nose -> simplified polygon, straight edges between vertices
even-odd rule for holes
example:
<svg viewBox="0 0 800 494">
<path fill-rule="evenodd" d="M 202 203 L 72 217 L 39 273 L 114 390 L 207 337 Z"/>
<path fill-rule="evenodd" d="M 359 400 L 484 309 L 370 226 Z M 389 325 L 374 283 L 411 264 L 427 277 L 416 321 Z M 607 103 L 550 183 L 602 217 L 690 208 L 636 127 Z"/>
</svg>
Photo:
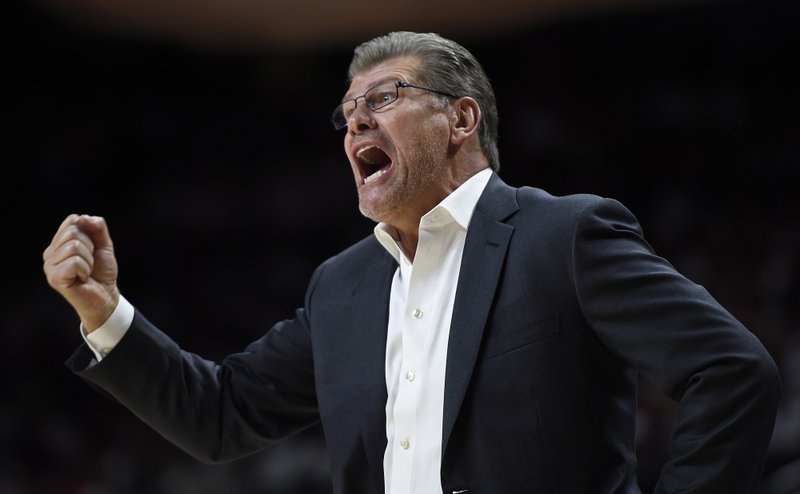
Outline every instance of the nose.
<svg viewBox="0 0 800 494">
<path fill-rule="evenodd" d="M 364 101 L 363 103 L 358 104 L 353 112 L 349 117 L 347 122 L 348 132 L 357 134 L 362 132 L 365 130 L 375 128 L 376 124 L 373 113 L 368 107 Z"/>
</svg>

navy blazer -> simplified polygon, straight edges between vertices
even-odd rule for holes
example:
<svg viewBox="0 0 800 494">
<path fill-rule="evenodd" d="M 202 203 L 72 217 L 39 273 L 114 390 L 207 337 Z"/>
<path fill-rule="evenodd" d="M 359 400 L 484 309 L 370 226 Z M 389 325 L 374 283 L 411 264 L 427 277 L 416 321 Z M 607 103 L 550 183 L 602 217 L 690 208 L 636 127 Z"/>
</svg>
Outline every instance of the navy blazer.
<svg viewBox="0 0 800 494">
<path fill-rule="evenodd" d="M 590 195 L 555 197 L 537 188 L 511 188 L 494 174 L 478 202 L 468 229 L 452 319 L 446 369 L 441 477 L 444 494 L 466 490 L 471 494 L 528 492 L 533 493 L 638 493 L 634 444 L 637 372 L 679 403 L 670 459 L 662 470 L 657 493 L 741 493 L 755 491 L 774 424 L 780 385 L 775 363 L 757 339 L 701 286 L 684 277 L 648 246 L 636 218 L 618 202 Z M 203 461 L 227 461 L 246 455 L 321 421 L 325 435 L 336 494 L 383 493 L 382 459 L 386 445 L 385 422 L 386 387 L 384 367 L 390 287 L 396 263 L 372 235 L 323 263 L 313 274 L 303 306 L 292 319 L 281 321 L 243 351 L 216 364 L 182 350 L 137 311 L 128 334 L 100 364 L 92 365 L 91 354 L 84 345 L 67 362 L 75 372 L 119 401 L 174 443 Z"/>
</svg>

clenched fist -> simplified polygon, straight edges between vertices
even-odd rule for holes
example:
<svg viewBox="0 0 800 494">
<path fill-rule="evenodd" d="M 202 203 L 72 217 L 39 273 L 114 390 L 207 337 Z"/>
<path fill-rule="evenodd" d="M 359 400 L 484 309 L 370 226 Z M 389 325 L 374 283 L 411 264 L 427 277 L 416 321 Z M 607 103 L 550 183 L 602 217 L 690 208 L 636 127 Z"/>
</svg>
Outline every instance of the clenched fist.
<svg viewBox="0 0 800 494">
<path fill-rule="evenodd" d="M 113 312 L 119 301 L 120 295 L 117 285 L 118 267 L 107 225 L 103 217 L 71 214 L 63 221 L 43 254 L 44 270 L 49 285 L 65 298 L 70 305 L 76 310 L 87 333 L 92 331 L 104 323 Z"/>
</svg>

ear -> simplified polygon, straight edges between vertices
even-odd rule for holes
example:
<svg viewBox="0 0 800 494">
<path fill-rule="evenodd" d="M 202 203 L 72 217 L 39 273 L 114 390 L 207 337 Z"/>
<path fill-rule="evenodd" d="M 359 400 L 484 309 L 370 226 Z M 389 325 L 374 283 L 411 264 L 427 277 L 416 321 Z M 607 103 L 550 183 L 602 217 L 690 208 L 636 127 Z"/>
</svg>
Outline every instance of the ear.
<svg viewBox="0 0 800 494">
<path fill-rule="evenodd" d="M 451 134 L 450 139 L 452 144 L 459 145 L 463 143 L 477 132 L 479 121 L 480 123 L 481 112 L 480 107 L 476 100 L 470 97 L 462 97 L 453 103 L 453 112 L 451 122 Z"/>
</svg>

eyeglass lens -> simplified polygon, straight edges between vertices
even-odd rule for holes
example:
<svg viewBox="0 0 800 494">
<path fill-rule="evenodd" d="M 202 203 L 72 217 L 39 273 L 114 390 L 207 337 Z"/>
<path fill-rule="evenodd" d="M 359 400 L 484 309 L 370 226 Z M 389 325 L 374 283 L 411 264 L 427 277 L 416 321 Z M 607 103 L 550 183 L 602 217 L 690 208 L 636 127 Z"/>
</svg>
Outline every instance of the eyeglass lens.
<svg viewBox="0 0 800 494">
<path fill-rule="evenodd" d="M 344 102 L 338 107 L 334 114 L 334 124 L 339 128 L 343 128 L 357 107 L 357 100 L 363 98 L 368 108 L 373 111 L 384 107 L 395 101 L 398 97 L 398 88 L 396 82 L 392 81 L 380 84 L 369 89 L 362 97 L 358 97 Z"/>
</svg>

